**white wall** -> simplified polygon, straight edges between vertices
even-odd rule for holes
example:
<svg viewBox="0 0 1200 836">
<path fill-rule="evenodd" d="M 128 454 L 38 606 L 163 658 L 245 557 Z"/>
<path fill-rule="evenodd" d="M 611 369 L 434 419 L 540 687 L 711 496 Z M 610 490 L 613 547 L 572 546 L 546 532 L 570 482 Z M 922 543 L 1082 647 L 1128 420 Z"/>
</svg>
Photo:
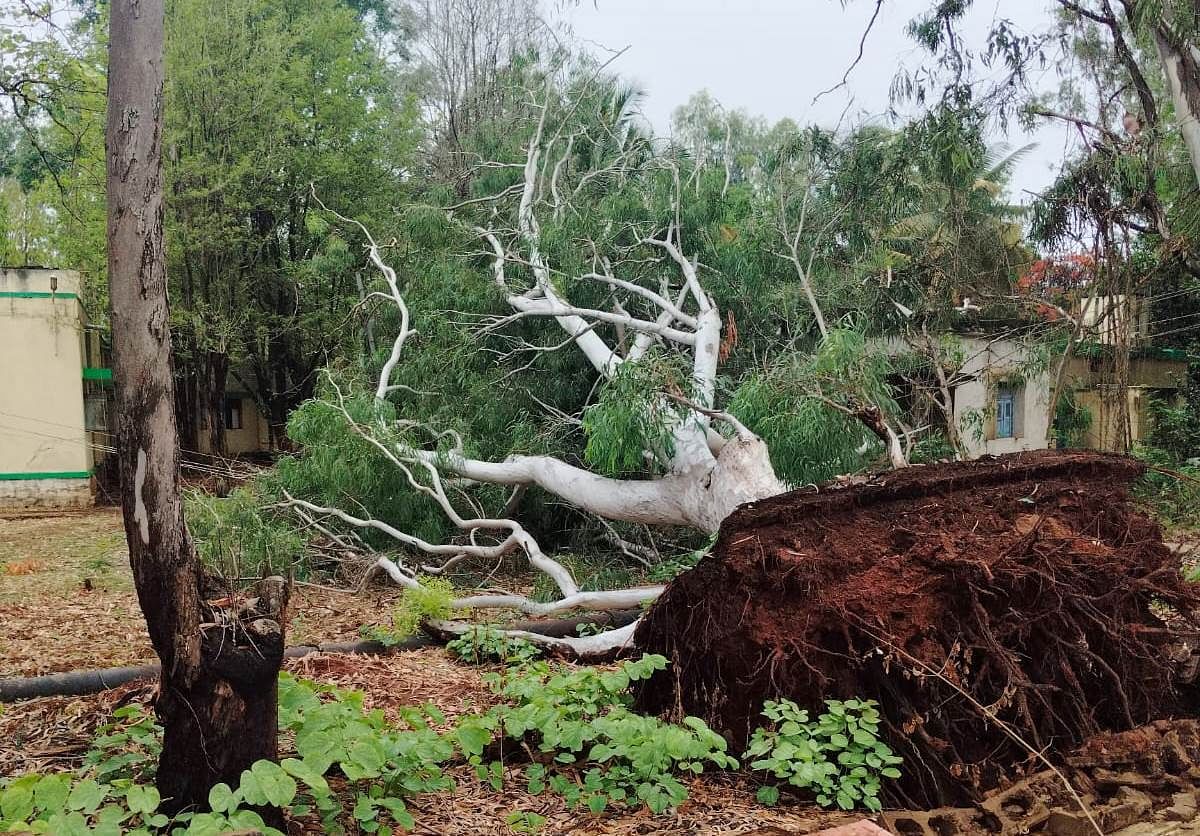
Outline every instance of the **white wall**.
<svg viewBox="0 0 1200 836">
<path fill-rule="evenodd" d="M 995 438 L 995 394 L 998 382 L 1017 373 L 1026 356 L 1026 349 L 1018 343 L 1008 340 L 991 341 L 976 337 L 963 337 L 962 341 L 965 357 L 962 373 L 972 378 L 955 389 L 955 416 L 968 456 L 973 457 L 988 454 L 998 454 L 1045 448 L 1049 446 L 1050 423 L 1048 409 L 1051 380 L 1049 371 L 1025 376 L 1021 396 L 1018 401 L 1014 438 Z"/>
</svg>

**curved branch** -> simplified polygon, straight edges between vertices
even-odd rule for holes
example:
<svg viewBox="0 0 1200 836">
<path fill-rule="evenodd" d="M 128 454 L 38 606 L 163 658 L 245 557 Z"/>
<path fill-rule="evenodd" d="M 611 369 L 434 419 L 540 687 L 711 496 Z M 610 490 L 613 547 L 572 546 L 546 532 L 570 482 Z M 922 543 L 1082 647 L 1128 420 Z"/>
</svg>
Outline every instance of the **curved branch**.
<svg viewBox="0 0 1200 836">
<path fill-rule="evenodd" d="M 697 525 L 687 508 L 683 488 L 692 481 L 670 476 L 651 480 L 625 480 L 599 475 L 550 456 L 513 456 L 502 462 L 490 462 L 466 458 L 457 454 L 440 455 L 431 451 L 414 451 L 423 458 L 437 463 L 456 475 L 479 482 L 506 486 L 535 485 L 582 509 L 611 520 L 656 525 Z"/>
<path fill-rule="evenodd" d="M 522 639 L 538 646 L 558 650 L 565 650 L 581 659 L 607 655 L 621 650 L 632 645 L 633 637 L 640 622 L 639 618 L 627 626 L 589 636 L 557 638 L 522 630 L 498 630 L 497 632 L 506 637 Z M 431 621 L 428 626 L 435 633 L 462 635 L 472 629 L 475 625 L 461 622 L 439 621 Z"/>
</svg>

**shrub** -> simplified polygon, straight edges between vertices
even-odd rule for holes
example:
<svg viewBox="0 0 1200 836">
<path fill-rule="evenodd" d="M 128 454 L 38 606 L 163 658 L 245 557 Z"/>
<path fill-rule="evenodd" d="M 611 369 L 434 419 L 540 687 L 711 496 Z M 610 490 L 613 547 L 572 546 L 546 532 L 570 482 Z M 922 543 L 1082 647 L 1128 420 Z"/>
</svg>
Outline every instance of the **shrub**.
<svg viewBox="0 0 1200 836">
<path fill-rule="evenodd" d="M 263 508 L 263 501 L 254 487 L 241 487 L 222 498 L 194 490 L 186 496 L 185 509 L 189 528 L 202 561 L 213 571 L 230 578 L 294 574 L 302 578 L 308 577 L 311 568 L 306 561 L 305 541 L 293 528 Z"/>
<path fill-rule="evenodd" d="M 387 646 L 394 646 L 417 632 L 422 622 L 428 619 L 436 620 L 449 618 L 453 611 L 452 602 L 455 596 L 453 584 L 446 579 L 434 577 L 421 577 L 419 588 L 405 588 L 392 613 L 392 625 L 385 627 L 376 625 L 364 627 L 361 631 L 364 636 Z"/>
<path fill-rule="evenodd" d="M 462 636 L 447 643 L 447 650 L 457 655 L 459 659 L 470 664 L 480 665 L 495 662 L 507 665 L 523 665 L 540 655 L 539 649 L 530 642 L 523 639 L 506 636 L 500 631 L 485 625 L 477 625 L 469 628 Z"/>
<path fill-rule="evenodd" d="M 606 672 L 595 669 L 557 670 L 542 662 L 487 678 L 506 703 L 462 722 L 457 733 L 469 744 L 463 749 L 479 762 L 486 746 L 497 733 L 534 749 L 542 755 L 527 769 L 528 790 L 536 795 L 548 788 L 562 795 L 571 807 L 583 805 L 598 813 L 611 804 L 633 807 L 643 803 L 656 814 L 685 801 L 687 792 L 677 775 L 702 773 L 707 765 L 734 769 L 738 762 L 728 754 L 726 741 L 697 718 L 687 717 L 679 726 L 631 712 L 628 688 L 632 682 L 643 680 L 667 665 L 665 657 L 647 655 Z M 565 770 L 584 767 L 580 780 Z"/>
<path fill-rule="evenodd" d="M 827 710 L 814 721 L 809 720 L 808 712 L 789 700 L 764 702 L 763 715 L 772 722 L 769 726 L 756 729 L 745 754 L 745 758 L 757 758 L 749 764 L 754 769 L 763 770 L 792 786 L 813 792 L 818 804 L 850 810 L 859 805 L 876 812 L 882 808 L 878 796 L 882 779 L 901 777 L 897 766 L 902 762 L 878 736 L 880 716 L 875 702 L 869 700 L 825 701 Z M 759 800 L 772 805 L 778 798 L 778 788 L 765 785 L 759 792 Z"/>
<path fill-rule="evenodd" d="M 1148 469 L 1135 488 L 1135 496 L 1150 508 L 1155 517 L 1168 526 L 1195 527 L 1200 525 L 1200 481 L 1200 468 L 1178 463 L 1169 452 L 1160 448 L 1140 446 L 1132 452 L 1148 464 L 1177 472 L 1179 476 Z"/>
</svg>

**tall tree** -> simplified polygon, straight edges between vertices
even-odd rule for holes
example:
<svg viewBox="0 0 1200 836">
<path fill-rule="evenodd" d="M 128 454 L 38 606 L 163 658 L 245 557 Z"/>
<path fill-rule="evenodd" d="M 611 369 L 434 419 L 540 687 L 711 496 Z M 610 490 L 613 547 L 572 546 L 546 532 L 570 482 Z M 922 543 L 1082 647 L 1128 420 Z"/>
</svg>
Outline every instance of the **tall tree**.
<svg viewBox="0 0 1200 836">
<path fill-rule="evenodd" d="M 354 205 L 369 214 L 383 214 L 394 194 L 415 115 L 397 92 L 362 21 L 347 3 L 318 0 L 244 0 L 235 4 L 214 0 L 173 0 L 168 23 L 167 148 L 169 267 L 177 336 L 180 428 L 185 448 L 198 449 L 200 415 L 210 450 L 224 453 L 224 407 L 227 383 L 251 394 L 277 434 L 291 409 L 311 394 L 315 370 L 342 339 L 345 304 L 358 298 L 351 260 L 329 251 L 341 241 L 310 215 L 311 183 L 324 198 Z"/>
<path fill-rule="evenodd" d="M 111 6 L 106 159 L 108 214 L 107 243 L 118 423 L 117 440 L 124 522 L 137 594 L 162 671 L 156 709 L 164 728 L 164 744 L 156 780 L 170 810 L 206 805 L 209 788 L 218 781 L 236 782 L 241 771 L 256 760 L 277 756 L 276 679 L 284 645 L 280 617 L 285 591 L 281 579 L 265 579 L 260 585 L 258 606 L 243 613 L 216 610 L 205 601 L 203 572 L 184 521 L 181 503 L 164 243 L 162 150 L 163 102 L 163 0 L 117 0 Z"/>
</svg>

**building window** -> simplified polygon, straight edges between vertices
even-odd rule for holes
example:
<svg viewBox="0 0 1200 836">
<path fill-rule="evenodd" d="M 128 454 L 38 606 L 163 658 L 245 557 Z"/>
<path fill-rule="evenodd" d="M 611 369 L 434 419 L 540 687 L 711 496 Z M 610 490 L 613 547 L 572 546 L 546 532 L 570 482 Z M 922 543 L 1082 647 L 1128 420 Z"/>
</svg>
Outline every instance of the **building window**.
<svg viewBox="0 0 1200 836">
<path fill-rule="evenodd" d="M 1019 437 L 1019 407 L 1020 401 L 1018 388 L 1008 385 L 1003 385 L 998 387 L 996 391 L 995 414 L 995 439 Z"/>
<path fill-rule="evenodd" d="M 109 430 L 108 421 L 108 391 L 100 382 L 93 380 L 84 380 L 84 402 L 85 430 L 92 432 L 105 432 Z"/>
<path fill-rule="evenodd" d="M 227 398 L 225 402 L 225 428 L 228 430 L 239 430 L 243 428 L 243 420 L 242 399 L 238 398 Z"/>
</svg>

